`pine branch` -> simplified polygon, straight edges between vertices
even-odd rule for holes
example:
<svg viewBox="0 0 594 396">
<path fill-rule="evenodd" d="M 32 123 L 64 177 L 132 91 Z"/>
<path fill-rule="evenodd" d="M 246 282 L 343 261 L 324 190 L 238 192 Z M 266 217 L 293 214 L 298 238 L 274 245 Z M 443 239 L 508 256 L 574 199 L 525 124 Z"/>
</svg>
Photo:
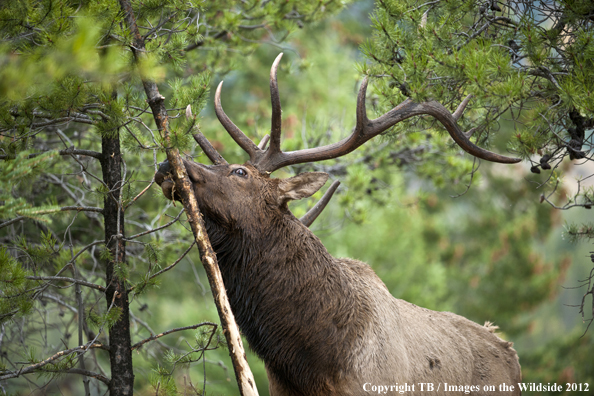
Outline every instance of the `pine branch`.
<svg viewBox="0 0 594 396">
<path fill-rule="evenodd" d="M 18 377 L 22 375 L 28 374 L 34 372 L 58 359 L 69 355 L 75 352 L 80 352 L 84 353 L 88 350 L 92 348 L 98 348 L 110 351 L 108 347 L 102 344 L 98 343 L 93 343 L 93 344 L 78 346 L 77 347 L 61 351 L 44 360 L 26 367 L 23 367 L 17 371 L 8 373 L 9 374 L 0 375 L 0 381 Z"/>
<path fill-rule="evenodd" d="M 94 207 L 76 206 L 65 206 L 67 207 L 62 207 L 58 210 L 63 211 L 85 211 L 92 212 L 103 213 L 103 209 L 98 207 Z"/>
<path fill-rule="evenodd" d="M 193 242 L 175 262 L 159 271 L 151 276 L 149 279 L 152 279 L 171 269 L 177 265 L 187 254 L 195 244 L 197 242 Z"/>
<path fill-rule="evenodd" d="M 189 326 L 171 329 L 159 334 L 154 335 L 141 341 L 137 343 L 132 346 L 132 350 L 137 349 L 148 342 L 152 341 L 169 334 L 176 332 L 185 330 L 194 329 L 204 326 L 209 325 L 215 329 L 219 326 L 215 323 L 209 322 L 205 322 Z"/>
<path fill-rule="evenodd" d="M 175 262 L 159 271 L 149 277 L 149 280 L 153 279 L 158 276 L 165 272 L 170 270 L 176 266 L 187 254 L 195 244 L 197 242 L 193 242 Z M 133 286 L 127 291 L 133 291 L 135 288 L 135 286 Z"/>
<path fill-rule="evenodd" d="M 65 206 L 67 207 L 62 207 L 54 211 L 50 210 L 45 213 L 42 211 L 35 214 L 40 215 L 54 213 L 58 211 L 83 211 L 92 212 L 103 213 L 103 209 L 98 207 L 73 206 Z M 28 216 L 19 216 L 15 218 L 2 223 L 0 223 L 0 229 L 17 222 L 21 220 L 28 219 Z M 34 208 L 27 208 L 30 209 L 36 209 Z"/>
<path fill-rule="evenodd" d="M 43 368 L 37 371 L 50 372 L 76 374 L 82 375 L 88 377 L 94 378 L 104 383 L 109 386 L 110 384 L 110 379 L 104 375 L 87 370 L 77 368 L 73 368 L 66 370 L 57 370 L 45 369 Z"/>
<path fill-rule="evenodd" d="M 104 292 L 106 291 L 106 288 L 102 286 L 89 282 L 72 278 L 67 277 L 51 276 L 25 276 L 26 279 L 34 280 L 51 281 L 62 281 L 69 282 L 74 284 L 78 284 Z"/>
<path fill-rule="evenodd" d="M 102 154 L 101 153 L 90 150 L 75 149 L 71 147 L 72 148 L 65 149 L 58 151 L 58 155 L 76 155 L 87 156 L 95 158 L 100 159 Z M 11 160 L 15 158 L 14 156 L 6 155 L 0 155 L 0 159 L 7 160 Z M 25 158 L 33 158 L 45 153 L 41 152 L 39 153 L 34 153 L 30 154 Z"/>
<path fill-rule="evenodd" d="M 126 204 L 123 210 L 125 211 L 126 209 L 136 202 L 136 200 L 146 193 L 149 189 L 154 183 L 154 176 L 153 178 L 149 184 L 138 194 L 130 201 Z"/>
</svg>

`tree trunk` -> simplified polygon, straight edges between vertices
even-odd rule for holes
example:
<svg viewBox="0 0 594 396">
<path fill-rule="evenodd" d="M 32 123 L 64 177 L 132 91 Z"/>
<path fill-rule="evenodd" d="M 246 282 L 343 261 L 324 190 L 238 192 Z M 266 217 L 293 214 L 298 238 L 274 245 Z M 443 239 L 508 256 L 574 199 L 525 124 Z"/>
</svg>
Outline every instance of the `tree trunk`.
<svg viewBox="0 0 594 396">
<path fill-rule="evenodd" d="M 129 303 L 125 280 L 117 276 L 117 265 L 125 265 L 125 243 L 122 239 L 124 235 L 124 214 L 120 206 L 120 193 L 122 185 L 122 160 L 120 148 L 119 132 L 116 132 L 114 137 L 102 137 L 102 157 L 101 162 L 104 182 L 109 187 L 109 193 L 105 196 L 104 205 L 105 242 L 111 254 L 111 259 L 106 262 L 106 295 L 107 309 L 121 309 L 121 316 L 109 331 L 110 360 L 111 370 L 110 396 L 132 395 L 134 379 L 129 318 Z"/>
</svg>

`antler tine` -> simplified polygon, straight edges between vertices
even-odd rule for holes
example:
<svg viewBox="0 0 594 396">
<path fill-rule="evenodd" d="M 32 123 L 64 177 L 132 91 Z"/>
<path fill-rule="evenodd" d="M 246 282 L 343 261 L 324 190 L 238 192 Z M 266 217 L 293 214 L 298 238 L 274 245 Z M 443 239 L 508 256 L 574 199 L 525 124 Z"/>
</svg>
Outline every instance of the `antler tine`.
<svg viewBox="0 0 594 396">
<path fill-rule="evenodd" d="M 270 90 L 272 109 L 270 143 L 269 152 L 280 152 L 280 146 L 282 118 L 282 112 L 279 91 L 278 93 L 277 72 L 278 66 L 284 53 L 280 53 L 276 58 L 271 68 L 270 75 Z"/>
<path fill-rule="evenodd" d="M 322 197 L 304 216 L 300 218 L 301 223 L 308 227 L 316 220 L 319 215 L 325 208 L 340 184 L 340 181 L 334 181 Z"/>
<path fill-rule="evenodd" d="M 365 76 L 361 84 L 358 94 L 357 98 L 356 117 L 356 124 L 355 129 L 353 133 L 357 133 L 357 131 L 362 131 L 368 122 L 366 107 L 366 93 L 368 82 L 368 78 L 369 77 Z"/>
<path fill-rule="evenodd" d="M 220 99 L 223 82 L 222 80 L 215 91 L 215 112 L 220 122 L 237 144 L 250 156 L 250 160 L 253 160 L 258 155 L 259 149 L 228 117 L 223 110 Z"/>
<path fill-rule="evenodd" d="M 279 152 L 267 158 L 263 158 L 258 165 L 260 171 L 271 172 L 286 166 L 308 162 L 315 162 L 339 157 L 348 154 L 366 142 L 399 122 L 417 115 L 430 115 L 437 119 L 447 130 L 455 142 L 463 149 L 473 156 L 493 162 L 504 163 L 518 163 L 521 159 L 503 156 L 484 149 L 473 144 L 457 125 L 456 121 L 470 98 L 466 98 L 453 115 L 445 107 L 436 101 L 417 103 L 409 98 L 385 114 L 373 120 L 367 119 L 365 101 L 368 80 L 366 76 L 361 85 L 358 96 L 356 114 L 357 118 L 356 125 L 351 135 L 338 142 L 317 148 L 305 149 L 293 152 Z"/>
<path fill-rule="evenodd" d="M 265 135 L 262 139 L 258 145 L 258 147 L 260 150 L 264 150 L 266 147 L 270 139 L 270 137 L 269 135 Z"/>
<path fill-rule="evenodd" d="M 192 121 L 192 129 L 194 129 L 198 132 L 192 135 L 194 139 L 214 165 L 225 164 L 229 164 L 218 152 L 201 132 L 192 113 L 191 105 L 189 103 L 186 109 L 186 118 Z"/>
<path fill-rule="evenodd" d="M 457 121 L 462 115 L 464 111 L 470 100 L 473 96 L 474 95 L 470 94 L 466 96 L 466 97 L 460 104 L 456 110 L 452 115 L 455 121 Z"/>
<path fill-rule="evenodd" d="M 202 133 L 199 129 L 198 132 L 192 135 L 194 139 L 201 148 L 206 155 L 214 165 L 229 164 L 221 155 L 212 145 L 208 140 Z"/>
</svg>

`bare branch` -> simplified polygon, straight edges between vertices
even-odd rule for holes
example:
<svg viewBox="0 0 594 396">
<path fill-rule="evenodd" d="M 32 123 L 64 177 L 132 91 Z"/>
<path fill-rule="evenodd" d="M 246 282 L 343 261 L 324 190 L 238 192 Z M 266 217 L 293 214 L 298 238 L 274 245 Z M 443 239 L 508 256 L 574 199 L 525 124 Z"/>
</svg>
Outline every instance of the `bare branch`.
<svg viewBox="0 0 594 396">
<path fill-rule="evenodd" d="M 104 383 L 109 386 L 111 382 L 109 378 L 99 373 L 91 372 L 91 371 L 78 368 L 73 368 L 66 370 L 54 370 L 42 368 L 37 371 L 50 372 L 76 374 L 82 375 L 88 377 L 94 378 Z"/>
<path fill-rule="evenodd" d="M 27 217 L 23 216 L 19 216 L 15 218 L 2 223 L 0 223 L 0 229 L 15 223 L 22 220 L 27 219 Z"/>
<path fill-rule="evenodd" d="M 209 326 L 213 326 L 215 330 L 219 326 L 215 323 L 211 322 L 205 322 L 189 326 L 171 329 L 162 333 L 154 335 L 139 342 L 133 345 L 131 349 L 133 350 L 137 349 L 148 342 L 152 341 L 169 334 L 180 331 L 192 329 L 196 329 L 196 328 L 209 325 Z"/>
<path fill-rule="evenodd" d="M 49 281 L 60 281 L 69 282 L 74 284 L 78 284 L 104 292 L 107 291 L 105 287 L 82 280 L 67 277 L 51 276 L 26 276 L 26 279 L 34 280 Z"/>
<path fill-rule="evenodd" d="M 87 156 L 95 158 L 100 159 L 102 155 L 101 153 L 89 150 L 85 150 L 75 149 L 72 146 L 71 148 L 65 149 L 58 151 L 58 155 L 76 155 Z M 0 155 L 0 159 L 9 160 L 14 159 L 14 156 L 6 155 Z M 25 158 L 33 158 L 45 153 L 41 152 L 39 153 L 34 153 L 30 154 Z"/>
<path fill-rule="evenodd" d="M 254 378 L 246 359 L 241 337 L 228 300 L 216 258 L 206 232 L 206 228 L 195 197 L 193 188 L 184 166 L 178 149 L 168 147 L 166 150 L 168 161 L 172 168 L 173 178 L 187 213 L 189 222 L 201 255 L 201 260 L 207 273 L 217 308 L 228 344 L 240 393 L 245 396 L 254 396 L 258 394 Z M 156 125 L 167 146 L 170 142 L 169 117 L 164 102 L 165 98 L 159 91 L 156 82 L 141 74 L 141 78 L 147 98 L 148 103 L 151 108 Z M 120 6 L 125 15 L 125 21 L 131 33 L 133 45 L 131 47 L 134 58 L 138 61 L 146 56 L 146 49 L 138 28 L 130 0 L 120 0 Z M 220 102 L 220 84 L 214 99 L 220 105 L 215 108 L 218 117 L 221 113 Z M 257 148 L 248 138 L 243 136 L 253 147 Z"/>
<path fill-rule="evenodd" d="M 186 209 L 182 209 L 179 213 L 173 220 L 162 226 L 143 232 L 134 235 L 126 238 L 124 238 L 124 240 L 129 241 L 137 238 L 160 230 L 168 227 L 178 221 L 180 217 L 185 210 Z"/>
</svg>

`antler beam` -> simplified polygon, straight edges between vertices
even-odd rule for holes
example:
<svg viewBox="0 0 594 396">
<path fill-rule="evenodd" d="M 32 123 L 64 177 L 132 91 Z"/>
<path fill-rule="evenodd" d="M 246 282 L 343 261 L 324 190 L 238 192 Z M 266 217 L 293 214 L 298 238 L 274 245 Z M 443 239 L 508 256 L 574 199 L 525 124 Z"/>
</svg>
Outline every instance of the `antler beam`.
<svg viewBox="0 0 594 396">
<path fill-rule="evenodd" d="M 520 159 L 503 156 L 474 145 L 458 126 L 457 121 L 471 98 L 467 97 L 453 114 L 441 104 L 435 101 L 417 103 L 412 100 L 408 99 L 383 115 L 373 120 L 368 120 L 365 103 L 368 78 L 364 78 L 360 88 L 357 100 L 356 117 L 356 125 L 351 135 L 339 142 L 320 147 L 307 149 L 291 152 L 282 152 L 280 148 L 281 120 L 281 107 L 277 81 L 277 71 L 279 63 L 283 54 L 281 53 L 275 60 L 272 66 L 270 76 L 270 85 L 272 108 L 272 116 L 270 146 L 264 150 L 255 145 L 225 114 L 220 103 L 220 94 L 222 82 L 217 89 L 215 97 L 215 111 L 222 124 L 235 141 L 250 155 L 250 162 L 260 171 L 269 173 L 286 166 L 303 163 L 321 161 L 338 157 L 348 154 L 368 141 L 396 124 L 411 117 L 421 115 L 430 115 L 439 121 L 446 129 L 454 141 L 464 150 L 474 156 L 488 161 L 502 163 L 518 163 Z"/>
<path fill-rule="evenodd" d="M 194 139 L 214 165 L 229 164 L 221 155 L 212 145 L 208 140 L 202 133 L 199 129 L 198 132 L 192 135 Z"/>
<path fill-rule="evenodd" d="M 215 112 L 219 120 L 228 133 L 243 150 L 250 155 L 250 158 L 254 158 L 260 150 L 228 117 L 223 110 L 220 99 L 223 82 L 222 80 L 215 91 Z"/>
<path fill-rule="evenodd" d="M 278 91 L 277 74 L 278 65 L 284 53 L 280 53 L 272 64 L 270 75 L 270 89 L 272 109 L 271 125 L 270 144 L 269 150 L 272 152 L 280 152 L 281 128 L 282 124 L 281 117 L 282 110 L 281 107 L 280 96 Z"/>
</svg>

